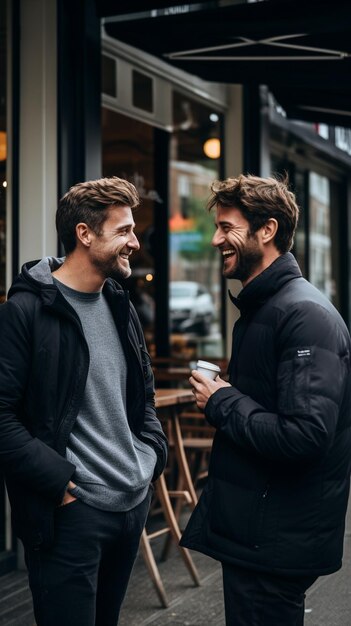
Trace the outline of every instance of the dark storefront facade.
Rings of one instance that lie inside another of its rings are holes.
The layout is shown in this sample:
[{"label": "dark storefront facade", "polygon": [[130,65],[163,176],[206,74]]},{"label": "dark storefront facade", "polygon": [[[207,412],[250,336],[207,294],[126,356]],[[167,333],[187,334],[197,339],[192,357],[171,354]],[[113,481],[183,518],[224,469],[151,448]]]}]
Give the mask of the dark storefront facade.
[{"label": "dark storefront facade", "polygon": [[[152,356],[183,356],[189,363],[198,357],[228,357],[235,312],[226,295],[228,285],[235,293],[241,286],[222,282],[219,257],[210,245],[214,225],[205,208],[211,182],[217,177],[236,176],[243,171],[263,175],[288,173],[302,209],[294,250],[305,276],[332,300],[348,323],[351,318],[350,274],[351,148],[350,130],[340,127],[290,121],[267,87],[243,83],[243,74],[227,73],[225,83],[209,82],[114,37],[103,26],[95,8],[106,4],[80,0],[72,4],[65,0],[0,0],[0,297],[3,301],[12,279],[24,261],[62,252],[56,238],[54,219],[57,200],[74,182],[113,174],[130,179],[137,186],[143,203],[135,215],[142,250],[134,257],[132,278],[126,285],[140,314]],[[0,574],[15,567],[17,548],[10,529],[10,513],[4,486],[0,479]],[[105,3],[122,8],[124,3]],[[195,36],[202,37],[200,26]]]}]

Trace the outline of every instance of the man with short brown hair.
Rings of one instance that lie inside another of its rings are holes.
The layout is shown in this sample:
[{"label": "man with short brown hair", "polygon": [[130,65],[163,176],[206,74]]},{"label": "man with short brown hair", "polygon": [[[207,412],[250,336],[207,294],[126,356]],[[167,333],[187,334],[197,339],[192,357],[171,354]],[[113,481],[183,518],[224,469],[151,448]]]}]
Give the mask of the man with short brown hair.
[{"label": "man with short brown hair", "polygon": [[135,187],[127,181],[113,177],[78,184],[71,188],[60,201],[56,217],[57,229],[68,255],[62,259],[48,258],[25,264],[9,291],[7,302],[0,307],[0,462],[5,475],[11,504],[14,531],[23,540],[37,626],[116,626],[148,511],[152,492],[150,484],[164,469],[167,452],[166,439],[155,413],[153,373],[138,317],[126,293],[115,280],[131,275],[130,255],[139,248],[132,211],[140,203]]},{"label": "man with short brown hair", "polygon": [[298,208],[294,196],[284,181],[247,175],[214,183],[209,207],[216,207],[216,230],[212,242],[222,256],[224,277],[240,279],[244,287],[237,298],[231,298],[241,315],[234,328],[228,383],[218,377],[213,382],[194,370],[190,379],[198,406],[216,429],[210,463],[208,481],[182,538],[182,545],[205,553],[222,562],[226,619],[227,626],[301,626],[304,622],[304,594],[318,576],[332,573],[341,567],[346,510],[348,501],[351,460],[351,412],[350,335],[340,315],[326,297],[304,279],[294,257],[290,252],[298,216]]}]

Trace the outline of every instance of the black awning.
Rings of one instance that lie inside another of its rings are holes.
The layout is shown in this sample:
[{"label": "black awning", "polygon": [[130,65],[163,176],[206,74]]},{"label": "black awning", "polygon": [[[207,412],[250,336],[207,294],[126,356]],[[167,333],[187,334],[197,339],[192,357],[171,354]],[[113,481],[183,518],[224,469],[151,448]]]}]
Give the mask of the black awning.
[{"label": "black awning", "polygon": [[257,3],[244,3],[147,18],[128,21],[108,17],[104,28],[109,35],[156,56],[169,63],[209,81],[244,84],[266,84],[286,111],[289,117],[318,122],[324,121],[332,125],[351,126],[351,0],[345,0],[285,0],[265,0]]},{"label": "black awning", "polygon": [[172,8],[177,6],[180,12],[185,12],[190,5],[212,4],[213,6],[217,4],[215,0],[211,2],[209,0],[202,2],[199,0],[189,0],[183,3],[179,0],[96,0],[96,12],[99,17],[103,17],[120,15],[131,14],[141,12],[150,12],[153,10],[158,10]]}]

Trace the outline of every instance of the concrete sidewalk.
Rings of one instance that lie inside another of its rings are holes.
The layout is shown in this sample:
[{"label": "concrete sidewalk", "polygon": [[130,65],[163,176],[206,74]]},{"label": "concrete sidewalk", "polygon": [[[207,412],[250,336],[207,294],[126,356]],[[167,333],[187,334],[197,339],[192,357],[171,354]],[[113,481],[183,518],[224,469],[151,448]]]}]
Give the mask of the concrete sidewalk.
[{"label": "concrete sidewalk", "polygon": [[[195,587],[176,547],[174,545],[166,562],[158,562],[159,568],[170,603],[167,609],[161,608],[158,598],[151,582],[141,555],[137,558],[118,626],[225,626],[224,616],[221,571],[220,565],[216,561],[197,553],[191,553],[198,568],[201,580],[201,587]],[[344,565],[340,571],[330,576],[319,578],[307,594],[306,607],[305,626],[351,626],[351,507],[349,507],[345,544]],[[31,602],[27,584],[26,573],[16,572],[0,578],[0,626],[33,626],[34,620],[31,608]],[[159,558],[164,539],[156,539],[151,543],[155,556]]]},{"label": "concrete sidewalk", "polygon": [[[200,573],[201,587],[194,587],[182,561],[173,549],[170,559],[163,563],[159,563],[160,572],[171,604],[167,609],[159,608],[158,600],[147,574],[144,563],[139,558],[136,564],[120,619],[120,626],[144,626],[148,625],[159,626],[225,626],[222,586],[221,567],[216,561],[194,552],[192,555]],[[343,568],[332,576],[320,577],[307,593],[305,619],[305,626],[350,626],[351,622],[351,508],[349,505]],[[154,551],[156,555],[159,546],[155,546]]]}]

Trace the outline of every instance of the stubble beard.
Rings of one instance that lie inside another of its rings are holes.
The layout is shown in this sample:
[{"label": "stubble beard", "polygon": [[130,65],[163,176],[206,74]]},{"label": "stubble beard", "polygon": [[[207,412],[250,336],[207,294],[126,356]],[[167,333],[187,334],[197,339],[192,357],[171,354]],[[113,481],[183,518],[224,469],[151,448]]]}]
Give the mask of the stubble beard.
[{"label": "stubble beard", "polygon": [[223,271],[225,278],[230,279],[236,279],[245,282],[254,274],[263,257],[263,253],[258,246],[256,234],[248,235],[245,245],[240,249],[236,248],[236,259],[237,259],[235,267],[227,272]]},{"label": "stubble beard", "polygon": [[110,261],[95,259],[94,264],[95,266],[103,276],[106,279],[111,278],[117,281],[122,279],[124,280],[130,277],[131,273],[131,268],[124,268],[120,266],[116,259],[113,263],[110,259]]}]

